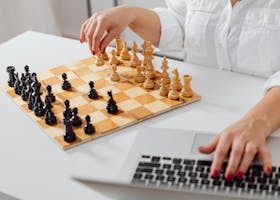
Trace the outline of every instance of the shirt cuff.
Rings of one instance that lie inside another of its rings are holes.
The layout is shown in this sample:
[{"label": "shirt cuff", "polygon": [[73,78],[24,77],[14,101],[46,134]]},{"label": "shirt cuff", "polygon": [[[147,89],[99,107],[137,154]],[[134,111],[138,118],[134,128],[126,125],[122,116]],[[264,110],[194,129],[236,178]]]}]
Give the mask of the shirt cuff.
[{"label": "shirt cuff", "polygon": [[264,86],[264,94],[266,94],[271,88],[275,87],[280,86],[280,71],[279,71],[275,73],[271,76],[269,78],[266,82]]},{"label": "shirt cuff", "polygon": [[162,51],[171,52],[181,52],[183,49],[183,35],[182,30],[180,24],[176,18],[172,13],[171,11],[166,8],[156,8],[152,10],[159,16],[161,27],[161,34],[158,48],[162,53]]}]

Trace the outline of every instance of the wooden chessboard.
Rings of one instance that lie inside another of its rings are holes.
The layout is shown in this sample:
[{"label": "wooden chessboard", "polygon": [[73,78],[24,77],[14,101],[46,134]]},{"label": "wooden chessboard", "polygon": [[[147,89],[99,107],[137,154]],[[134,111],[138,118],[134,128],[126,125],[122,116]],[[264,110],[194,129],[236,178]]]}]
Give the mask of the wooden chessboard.
[{"label": "wooden chessboard", "polygon": [[[57,100],[53,104],[53,111],[57,117],[58,123],[53,126],[46,125],[44,121],[44,117],[40,118],[36,117],[28,108],[26,102],[22,101],[20,96],[16,95],[13,89],[6,84],[2,86],[4,90],[14,101],[18,105],[44,130],[44,132],[64,150],[116,131],[171,110],[191,103],[200,100],[201,96],[194,92],[194,97],[177,100],[171,100],[166,97],[159,96],[159,87],[160,73],[157,71],[156,80],[156,85],[154,90],[147,90],[142,87],[142,84],[135,83],[134,76],[136,73],[136,69],[129,67],[129,62],[124,62],[122,66],[118,66],[118,72],[121,76],[121,82],[112,82],[109,77],[111,73],[110,66],[107,61],[104,66],[97,67],[94,63],[96,58],[92,57],[67,65],[64,65],[56,67],[44,72],[37,74],[39,80],[42,84],[42,99],[45,100],[46,88],[47,85],[51,85]],[[67,98],[70,102],[71,108],[77,107],[79,111],[79,115],[83,121],[83,125],[77,128],[73,127],[77,137],[76,141],[72,143],[68,143],[64,141],[63,136],[65,131],[65,127],[63,123],[64,102]],[[108,114],[106,110],[108,97],[106,92],[110,90],[113,90],[113,96],[119,108],[119,112],[114,115]],[[90,115],[92,122],[96,129],[96,133],[92,135],[85,134],[83,130],[86,115]],[[89,81],[94,81],[96,89],[101,97],[97,100],[90,100],[87,95],[89,91]],[[61,76],[62,73],[67,73],[68,79],[72,85],[72,91],[65,91],[61,89],[61,85],[62,81]]]}]

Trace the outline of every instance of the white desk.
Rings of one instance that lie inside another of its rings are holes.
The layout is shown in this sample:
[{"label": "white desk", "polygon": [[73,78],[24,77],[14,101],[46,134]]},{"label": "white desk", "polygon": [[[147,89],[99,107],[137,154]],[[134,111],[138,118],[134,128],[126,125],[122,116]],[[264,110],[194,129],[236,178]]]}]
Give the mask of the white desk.
[{"label": "white desk", "polygon": [[[179,68],[182,74],[190,73],[193,77],[192,87],[203,96],[202,100],[192,105],[175,110],[113,134],[64,152],[42,132],[40,128],[34,123],[1,91],[0,96],[1,101],[0,106],[0,125],[1,129],[0,148],[0,191],[4,192],[19,198],[28,200],[73,199],[92,199],[105,200],[106,198],[92,190],[71,180],[69,175],[73,172],[82,171],[92,177],[114,178],[118,173],[135,137],[136,133],[141,127],[146,126],[187,129],[197,129],[218,132],[240,117],[256,102],[261,98],[263,85],[265,80],[228,72],[196,66],[170,60],[170,66]],[[14,65],[19,69],[28,63],[32,70],[38,72],[56,66],[91,56],[86,45],[73,40],[32,32],[26,32],[0,46],[0,64],[1,68],[0,83],[4,83],[8,78],[5,66]],[[161,59],[156,58],[155,63],[158,67]]]}]

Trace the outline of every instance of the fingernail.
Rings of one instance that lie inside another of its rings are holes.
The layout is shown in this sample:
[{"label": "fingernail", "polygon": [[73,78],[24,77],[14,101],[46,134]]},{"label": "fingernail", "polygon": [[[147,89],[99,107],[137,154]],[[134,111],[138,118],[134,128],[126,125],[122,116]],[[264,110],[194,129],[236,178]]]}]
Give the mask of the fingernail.
[{"label": "fingernail", "polygon": [[95,55],[96,54],[95,51],[92,51],[92,54]]},{"label": "fingernail", "polygon": [[272,173],[272,168],[271,167],[267,167],[267,173],[270,174]]},{"label": "fingernail", "polygon": [[242,179],[244,174],[243,172],[239,171],[236,175],[237,180],[238,179]]},{"label": "fingernail", "polygon": [[233,178],[233,174],[232,173],[228,173],[226,177],[227,180],[232,180]]},{"label": "fingernail", "polygon": [[80,43],[82,43],[82,39],[80,37]]},{"label": "fingernail", "polygon": [[219,172],[220,171],[216,170],[212,173],[211,177],[213,178],[217,178],[219,176]]}]

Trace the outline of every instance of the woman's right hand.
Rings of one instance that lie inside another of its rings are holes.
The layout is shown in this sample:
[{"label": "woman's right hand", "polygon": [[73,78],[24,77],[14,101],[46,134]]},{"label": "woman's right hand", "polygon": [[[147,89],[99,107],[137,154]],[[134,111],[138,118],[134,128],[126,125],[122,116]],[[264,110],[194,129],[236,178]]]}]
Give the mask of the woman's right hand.
[{"label": "woman's right hand", "polygon": [[89,48],[93,55],[95,55],[99,49],[101,52],[105,52],[106,48],[112,40],[120,35],[130,23],[132,23],[135,17],[132,9],[127,6],[120,6],[113,8],[96,13],[82,24],[80,36],[80,42],[82,43],[86,41],[88,42]]}]

